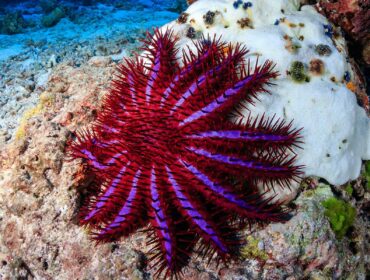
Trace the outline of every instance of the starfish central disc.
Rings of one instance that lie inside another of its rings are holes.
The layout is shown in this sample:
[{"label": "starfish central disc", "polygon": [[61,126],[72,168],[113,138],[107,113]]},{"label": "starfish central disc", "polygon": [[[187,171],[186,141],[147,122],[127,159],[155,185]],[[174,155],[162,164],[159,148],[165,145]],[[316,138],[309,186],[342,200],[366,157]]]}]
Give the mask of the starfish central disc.
[{"label": "starfish central disc", "polygon": [[[178,146],[181,139],[178,128],[178,122],[173,121],[169,114],[166,114],[162,112],[158,112],[147,117],[139,116],[132,118],[127,124],[125,128],[125,134],[135,135],[135,137],[125,138],[128,150],[128,154],[130,157],[139,158],[144,162],[151,162],[159,156],[166,154],[167,159],[173,155],[178,147]],[[147,122],[149,118],[151,122]]]}]

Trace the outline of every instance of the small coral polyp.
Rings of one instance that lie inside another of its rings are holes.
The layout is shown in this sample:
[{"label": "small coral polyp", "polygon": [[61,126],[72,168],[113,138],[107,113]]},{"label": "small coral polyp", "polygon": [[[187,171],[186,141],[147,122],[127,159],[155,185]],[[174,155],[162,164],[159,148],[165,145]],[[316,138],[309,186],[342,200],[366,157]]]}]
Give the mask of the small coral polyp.
[{"label": "small coral polyp", "polygon": [[285,221],[290,214],[278,203],[271,203],[271,199],[259,193],[257,185],[263,185],[268,189],[273,185],[287,186],[301,175],[300,167],[295,165],[293,149],[300,141],[299,130],[293,128],[291,123],[260,117],[248,120],[246,124],[230,122],[230,114],[243,99],[252,103],[260,92],[266,92],[266,88],[278,74],[273,69],[273,63],[269,61],[251,68],[245,58],[248,51],[241,45],[232,46],[215,39],[204,39],[194,43],[196,51],[190,51],[185,54],[180,64],[177,60],[177,41],[170,29],[165,32],[156,31],[153,36],[149,35],[144,48],[151,66],[142,59],[127,60],[119,68],[118,74],[92,128],[79,133],[77,138],[69,145],[72,158],[82,159],[88,175],[93,175],[93,183],[88,189],[88,196],[80,212],[80,223],[91,228],[93,238],[99,242],[109,242],[128,236],[139,229],[147,227],[153,246],[149,254],[151,263],[160,276],[177,275],[188,262],[193,252],[211,257],[215,251],[222,261],[237,257],[244,239],[237,236],[246,221]]}]

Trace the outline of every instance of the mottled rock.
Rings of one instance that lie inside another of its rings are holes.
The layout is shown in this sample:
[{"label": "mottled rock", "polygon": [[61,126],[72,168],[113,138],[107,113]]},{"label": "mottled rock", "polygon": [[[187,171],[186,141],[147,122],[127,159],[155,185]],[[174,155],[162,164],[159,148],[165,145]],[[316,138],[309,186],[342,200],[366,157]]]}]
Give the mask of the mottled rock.
[{"label": "mottled rock", "polygon": [[340,26],[350,35],[357,40],[362,40],[369,37],[370,19],[370,2],[361,0],[337,0],[333,1],[325,0],[319,0],[317,6],[319,11],[325,14],[331,21]]},{"label": "mottled rock", "polygon": [[103,67],[107,66],[112,62],[112,58],[110,57],[98,56],[94,56],[96,57],[92,57],[89,61],[89,63],[91,66],[98,67]]},{"label": "mottled rock", "polygon": [[369,53],[370,43],[370,35],[369,31],[370,27],[370,1],[366,0],[337,0],[333,1],[325,0],[319,0],[316,6],[319,12],[320,12],[326,16],[334,23],[342,28],[355,42],[355,52],[362,51],[363,60],[368,67],[370,64],[370,57]]},{"label": "mottled rock", "polygon": [[49,13],[43,16],[42,21],[43,26],[47,27],[51,27],[55,25],[65,16],[65,12],[63,8],[57,7]]},{"label": "mottled rock", "polygon": [[6,14],[2,21],[0,21],[0,34],[6,34],[11,35],[15,34],[20,33],[22,32],[23,28],[25,28],[27,24],[22,15],[18,12],[13,12],[15,13],[10,13]]},{"label": "mottled rock", "polygon": [[57,7],[58,3],[58,1],[56,0],[41,0],[40,3],[40,5],[44,13],[48,13],[50,12]]}]

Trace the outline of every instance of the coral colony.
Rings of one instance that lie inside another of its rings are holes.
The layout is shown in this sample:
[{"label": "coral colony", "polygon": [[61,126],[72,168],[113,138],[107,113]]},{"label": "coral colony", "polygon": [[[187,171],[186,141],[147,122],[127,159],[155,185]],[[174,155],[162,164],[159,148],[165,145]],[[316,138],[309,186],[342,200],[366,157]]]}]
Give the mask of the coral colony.
[{"label": "coral colony", "polygon": [[245,124],[230,122],[231,112],[239,112],[235,107],[243,100],[253,103],[259,92],[266,92],[266,88],[277,75],[270,60],[252,68],[244,58],[247,51],[242,45],[231,46],[218,39],[204,39],[194,43],[197,50],[184,52],[181,67],[176,58],[178,52],[172,31],[161,32],[157,30],[146,39],[144,48],[151,65],[138,58],[130,60],[119,66],[119,72],[92,128],[82,131],[70,145],[71,158],[82,159],[87,173],[93,180],[80,212],[80,223],[91,228],[93,238],[99,242],[110,242],[129,235],[142,228],[146,229],[150,237],[151,249],[148,254],[151,266],[157,270],[156,276],[178,275],[187,264],[193,252],[209,258],[217,253],[218,259],[223,261],[237,257],[242,241],[238,234],[248,221],[285,221],[290,215],[279,203],[272,203],[272,198],[263,196],[256,186],[264,186],[266,191],[274,185],[289,186],[290,180],[297,180],[301,174],[300,167],[295,165],[293,150],[300,142],[299,130],[293,129],[291,123],[262,117],[255,119],[249,118]]}]

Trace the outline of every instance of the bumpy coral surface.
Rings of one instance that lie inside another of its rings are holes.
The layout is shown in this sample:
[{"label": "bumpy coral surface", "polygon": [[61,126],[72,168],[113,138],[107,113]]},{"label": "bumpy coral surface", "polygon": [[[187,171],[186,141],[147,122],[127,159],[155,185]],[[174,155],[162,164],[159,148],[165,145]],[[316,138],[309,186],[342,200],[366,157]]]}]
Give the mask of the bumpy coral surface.
[{"label": "bumpy coral surface", "polygon": [[250,61],[272,59],[280,75],[275,82],[276,86],[270,89],[273,94],[260,93],[258,102],[252,105],[248,104],[242,114],[247,118],[250,114],[255,115],[277,116],[288,121],[294,120],[295,126],[304,128],[302,135],[304,139],[303,148],[297,152],[297,163],[304,166],[304,176],[316,176],[324,178],[332,184],[343,184],[350,180],[356,179],[360,175],[362,160],[370,159],[370,120],[364,109],[368,109],[368,98],[364,95],[358,82],[358,78],[348,56],[346,44],[339,29],[320,14],[312,6],[299,4],[309,1],[289,0],[211,0],[197,0],[176,20],[163,27],[172,28],[180,39],[179,48],[186,51],[192,40],[199,40],[203,35],[220,36],[226,41],[233,44],[245,43],[250,51],[247,56]]},{"label": "bumpy coral surface", "polygon": [[71,157],[82,159],[87,173],[94,179],[80,214],[80,224],[91,227],[93,238],[100,242],[116,240],[150,224],[148,230],[153,246],[148,255],[158,274],[178,273],[188,262],[193,250],[205,256],[212,256],[216,251],[222,260],[237,256],[242,242],[237,233],[246,221],[283,221],[290,215],[278,204],[271,204],[271,198],[259,194],[257,185],[264,185],[267,190],[273,185],[285,186],[300,176],[300,167],[294,164],[293,148],[300,142],[299,130],[293,129],[291,123],[262,117],[249,119],[246,124],[235,124],[230,121],[230,113],[242,99],[252,104],[259,92],[266,91],[265,87],[277,75],[270,61],[251,67],[244,58],[247,52],[241,44],[233,47],[216,39],[204,39],[195,44],[196,52],[185,53],[181,67],[177,61],[176,41],[171,31],[161,32],[157,31],[154,36],[149,36],[144,49],[148,54],[149,66],[142,59],[128,60],[120,68],[110,93],[106,97],[101,111],[92,127],[80,133],[70,146]]}]

